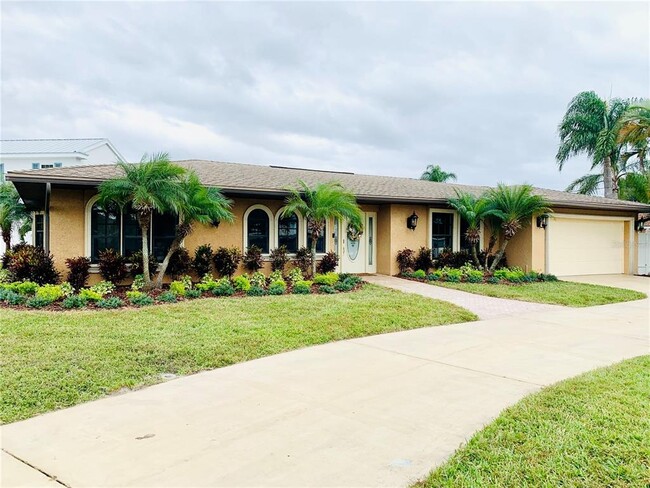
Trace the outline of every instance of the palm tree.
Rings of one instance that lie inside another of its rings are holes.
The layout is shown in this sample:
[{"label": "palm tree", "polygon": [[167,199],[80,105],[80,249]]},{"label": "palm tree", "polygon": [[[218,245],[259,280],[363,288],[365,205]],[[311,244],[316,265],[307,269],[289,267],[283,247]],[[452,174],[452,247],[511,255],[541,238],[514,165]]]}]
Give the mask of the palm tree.
[{"label": "palm tree", "polygon": [[456,174],[449,172],[443,171],[439,165],[428,165],[426,169],[421,176],[420,179],[435,182],[447,182],[451,180],[455,181],[457,179]]},{"label": "palm tree", "polygon": [[121,163],[116,163],[123,175],[101,183],[99,187],[99,204],[105,207],[113,203],[117,204],[121,209],[129,204],[136,214],[142,237],[143,271],[145,283],[145,289],[151,289],[153,284],[151,280],[149,266],[149,245],[148,238],[153,212],[173,212],[178,214],[186,199],[184,182],[185,169],[177,165],[172,164],[167,153],[159,153],[150,157],[145,154],[139,164]]},{"label": "palm tree", "polygon": [[180,247],[182,242],[192,231],[195,223],[218,225],[221,221],[234,222],[234,216],[231,210],[232,201],[225,197],[218,188],[208,188],[202,185],[198,177],[194,172],[190,172],[182,183],[186,199],[179,204],[179,223],[176,228],[176,234],[159,269],[155,282],[156,288],[161,288],[164,276],[172,256]]},{"label": "palm tree", "polygon": [[304,181],[298,180],[298,188],[288,188],[289,194],[286,199],[286,206],[283,212],[283,217],[288,217],[295,213],[301,215],[307,223],[307,230],[311,238],[312,270],[312,276],[316,271],[316,251],[317,241],[324,229],[327,220],[334,218],[347,221],[352,228],[361,232],[363,228],[363,214],[360,209],[353,194],[344,189],[342,185],[336,182],[320,183],[312,187],[308,186]]},{"label": "palm tree", "polygon": [[456,190],[457,197],[449,200],[449,205],[453,207],[468,225],[465,236],[471,247],[473,260],[476,266],[481,266],[478,256],[478,246],[480,242],[480,234],[481,224],[486,218],[496,215],[496,211],[492,206],[490,201],[483,196],[477,197],[469,193],[463,192]]},{"label": "palm tree", "polygon": [[564,164],[570,157],[582,154],[588,155],[592,161],[592,169],[600,167],[602,172],[605,198],[617,198],[618,188],[617,189],[616,166],[623,145],[617,141],[619,122],[629,105],[629,101],[620,99],[613,99],[609,101],[602,100],[594,91],[580,93],[570,102],[566,112],[558,128],[560,143],[556,157],[557,165],[561,171]]},{"label": "palm tree", "polygon": [[493,211],[491,214],[500,225],[503,234],[500,246],[490,267],[489,271],[493,271],[501,260],[508,244],[518,231],[531,223],[533,216],[551,212],[548,201],[542,196],[533,194],[533,187],[529,185],[511,186],[500,184],[495,188],[488,190],[486,197]]},{"label": "palm tree", "polygon": [[636,172],[627,174],[620,182],[620,196],[622,200],[636,201],[642,203],[650,203],[650,169],[648,169],[643,172]]},{"label": "palm tree", "polygon": [[14,185],[10,182],[0,183],[0,232],[5,245],[5,249],[8,250],[11,248],[11,239],[12,229],[16,226],[21,228],[27,223],[30,215],[22,201]]},{"label": "palm tree", "polygon": [[646,164],[646,159],[649,140],[650,142],[650,100],[643,100],[638,103],[630,106],[620,119],[618,131],[618,143],[626,143],[632,146],[632,150],[625,153],[625,157],[637,156],[638,161],[637,165],[642,174],[647,169]]}]

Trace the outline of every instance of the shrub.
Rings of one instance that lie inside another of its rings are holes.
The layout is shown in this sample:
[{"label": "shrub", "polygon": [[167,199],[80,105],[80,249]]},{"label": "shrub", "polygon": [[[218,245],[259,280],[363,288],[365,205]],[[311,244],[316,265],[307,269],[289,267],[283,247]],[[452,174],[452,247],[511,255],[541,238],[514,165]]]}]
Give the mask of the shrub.
[{"label": "shrub", "polygon": [[305,275],[309,275],[311,273],[312,263],[312,257],[311,250],[306,247],[302,247],[297,250],[295,257],[293,261],[294,265],[300,269]]},{"label": "shrub", "polygon": [[323,285],[319,287],[319,292],[327,294],[333,294],[337,292],[335,288],[333,286],[327,285]]},{"label": "shrub", "polygon": [[293,290],[291,291],[295,294],[310,294],[311,292],[311,288],[312,282],[310,281],[300,280],[302,281],[297,281],[293,286]]},{"label": "shrub", "polygon": [[0,264],[0,284],[7,283],[11,283],[9,282],[13,281],[13,277],[9,270],[3,268],[1,262]]},{"label": "shrub", "polygon": [[212,269],[212,264],[214,253],[210,245],[209,244],[205,244],[198,247],[195,251],[194,258],[192,262],[192,266],[198,276],[202,277],[206,275],[211,273]]},{"label": "shrub", "polygon": [[288,281],[293,285],[300,281],[303,281],[304,279],[302,271],[298,268],[294,266],[289,272],[287,276]]},{"label": "shrub", "polygon": [[268,290],[268,294],[271,295],[281,295],[285,293],[286,291],[286,285],[284,281],[281,281],[277,280],[279,281],[274,281],[269,285]]},{"label": "shrub", "polygon": [[71,284],[67,282],[65,282],[58,286],[60,286],[62,292],[64,297],[67,297],[73,295],[75,290]]},{"label": "shrub", "polygon": [[243,264],[246,269],[252,272],[257,271],[263,267],[262,249],[255,245],[251,245],[247,250],[242,259]]},{"label": "shrub", "polygon": [[314,278],[314,283],[318,285],[324,285],[333,286],[339,279],[339,274],[331,272],[326,274],[317,274]]},{"label": "shrub", "polygon": [[102,299],[96,302],[96,306],[100,308],[107,309],[114,309],[122,307],[125,303],[118,297],[113,296],[108,298]]},{"label": "shrub", "polygon": [[201,291],[210,291],[215,287],[217,283],[213,278],[211,274],[205,274],[201,280],[201,282],[196,285],[196,288],[200,290]]},{"label": "shrub", "polygon": [[418,279],[425,279],[427,274],[423,269],[418,269],[418,270],[412,273],[411,276],[412,277]]},{"label": "shrub", "polygon": [[444,249],[435,260],[435,267],[440,269],[441,268],[460,268],[469,263],[472,263],[472,259],[471,255],[467,251],[463,251],[453,252],[448,249]]},{"label": "shrub", "polygon": [[91,262],[89,258],[82,256],[66,259],[65,263],[69,271],[68,273],[67,280],[75,290],[78,290],[85,287],[89,278]]},{"label": "shrub", "polygon": [[[135,276],[144,274],[143,259],[142,251],[137,251],[128,256],[128,262],[131,266],[130,271],[131,276],[135,277]],[[156,271],[158,267],[158,263],[155,257],[152,253],[149,253],[148,258],[150,275],[153,275]]]},{"label": "shrub", "polygon": [[327,273],[335,271],[338,264],[338,257],[335,252],[331,251],[323,256],[317,266],[317,271],[320,273]]},{"label": "shrub", "polygon": [[24,303],[30,308],[43,308],[51,304],[53,301],[48,298],[44,297],[43,297],[34,296],[30,298]]},{"label": "shrub", "polygon": [[439,270],[437,270],[433,272],[428,274],[426,278],[429,281],[440,281],[443,277],[443,272]]},{"label": "shrub", "polygon": [[516,268],[504,268],[495,270],[494,275],[498,279],[507,281],[513,283],[520,283],[524,281],[525,273],[521,269],[514,267]]},{"label": "shrub", "polygon": [[289,260],[286,246],[282,245],[270,251],[271,269],[273,271],[278,271],[283,272]]},{"label": "shrub", "polygon": [[4,301],[11,305],[20,305],[24,304],[26,300],[27,300],[25,296],[20,294],[13,291],[7,291],[4,296]]},{"label": "shrub", "polygon": [[6,251],[3,261],[4,267],[9,270],[14,280],[19,281],[29,280],[40,284],[54,284],[58,283],[60,276],[54,265],[54,261],[52,255],[45,252],[42,248],[24,244],[18,244],[10,250]]},{"label": "shrub", "polygon": [[465,274],[465,278],[467,282],[472,283],[481,283],[483,280],[484,276],[482,271],[478,270],[470,270]]},{"label": "shrub", "polygon": [[434,265],[432,257],[432,253],[431,249],[425,247],[421,247],[418,251],[417,255],[414,261],[414,269],[419,270],[423,270],[426,274]]},{"label": "shrub", "polygon": [[169,263],[167,269],[167,274],[175,279],[190,272],[192,265],[192,260],[187,249],[183,248],[179,248],[171,255]]},{"label": "shrub", "polygon": [[99,294],[103,297],[104,296],[111,293],[115,290],[115,285],[109,281],[102,281],[90,287],[90,290]]},{"label": "shrub", "polygon": [[131,289],[134,290],[139,291],[143,289],[145,285],[144,275],[143,274],[139,274],[135,276],[131,285]]},{"label": "shrub", "polygon": [[217,281],[215,285],[211,289],[212,293],[216,296],[232,296],[235,292],[235,290],[228,278],[224,277]]},{"label": "shrub", "polygon": [[558,281],[558,279],[555,275],[551,274],[547,274],[541,273],[537,276],[539,280],[545,282],[554,282]]},{"label": "shrub", "polygon": [[263,273],[259,272],[254,272],[250,280],[251,284],[253,287],[257,287],[264,288],[266,284],[266,277]]},{"label": "shrub", "polygon": [[102,294],[91,289],[86,288],[79,290],[79,296],[85,299],[85,300],[95,302],[101,300],[103,296]]},{"label": "shrub", "polygon": [[269,282],[280,281],[284,281],[283,275],[281,271],[277,270],[276,271],[272,271],[269,276]]},{"label": "shrub", "polygon": [[65,298],[62,303],[62,307],[66,309],[73,309],[84,308],[87,304],[87,300],[82,297],[78,295],[72,295]]},{"label": "shrub", "polygon": [[500,283],[500,279],[494,276],[491,276],[487,278],[486,282],[490,284],[496,284]]},{"label": "shrub", "polygon": [[108,249],[100,252],[98,262],[100,273],[104,280],[117,284],[124,280],[127,276],[128,272],[126,265],[127,259],[112,249]]},{"label": "shrub", "polygon": [[415,264],[415,258],[414,251],[410,249],[406,248],[399,251],[397,255],[396,259],[400,273],[402,274],[406,273],[414,268]]},{"label": "shrub", "polygon": [[187,289],[185,293],[185,297],[189,299],[195,299],[200,297],[202,293],[201,290],[195,289]]},{"label": "shrub", "polygon": [[215,253],[213,259],[216,271],[223,277],[230,277],[235,273],[242,258],[241,254],[238,248],[234,247],[229,248],[219,247]]},{"label": "shrub", "polygon": [[443,277],[445,281],[452,282],[456,283],[461,281],[462,277],[462,273],[460,269],[448,268],[442,269],[443,273]]},{"label": "shrub", "polygon": [[334,286],[335,290],[341,292],[346,292],[351,291],[354,287],[354,286],[351,282],[347,281],[338,281]]},{"label": "shrub", "polygon": [[55,302],[63,297],[63,292],[60,286],[56,285],[43,285],[38,287],[36,291],[35,297],[49,301],[49,303]]},{"label": "shrub", "polygon": [[351,283],[355,286],[363,282],[363,279],[359,276],[347,273],[344,273],[339,275],[339,280],[345,282]]},{"label": "shrub", "polygon": [[162,293],[158,296],[158,300],[162,302],[170,303],[174,303],[178,301],[177,300],[178,295],[172,291],[169,290]]},{"label": "shrub", "polygon": [[253,285],[247,292],[248,297],[249,296],[261,296],[266,295],[266,293],[265,289],[259,286],[255,285]]},{"label": "shrub", "polygon": [[39,286],[37,283],[30,281],[23,281],[15,284],[15,291],[20,294],[25,296],[30,295],[34,295],[36,292]]},{"label": "shrub", "polygon": [[186,286],[184,282],[180,281],[174,281],[170,283],[169,290],[169,291],[179,296],[185,296],[187,292]]},{"label": "shrub", "polygon": [[150,296],[144,292],[131,290],[126,292],[127,298],[132,305],[139,306],[146,306],[154,304],[154,299]]},{"label": "shrub", "polygon": [[242,276],[238,276],[233,279],[233,286],[236,291],[245,292],[249,290],[251,286],[251,283],[247,275],[240,275]]}]

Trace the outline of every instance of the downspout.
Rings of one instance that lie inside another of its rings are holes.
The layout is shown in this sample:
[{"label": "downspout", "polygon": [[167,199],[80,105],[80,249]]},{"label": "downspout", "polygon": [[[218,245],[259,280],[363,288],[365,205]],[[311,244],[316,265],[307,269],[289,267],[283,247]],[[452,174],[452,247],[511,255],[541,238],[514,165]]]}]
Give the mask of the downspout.
[{"label": "downspout", "polygon": [[45,194],[44,229],[44,248],[47,254],[50,252],[50,207],[51,187],[51,183],[47,181],[46,185]]}]

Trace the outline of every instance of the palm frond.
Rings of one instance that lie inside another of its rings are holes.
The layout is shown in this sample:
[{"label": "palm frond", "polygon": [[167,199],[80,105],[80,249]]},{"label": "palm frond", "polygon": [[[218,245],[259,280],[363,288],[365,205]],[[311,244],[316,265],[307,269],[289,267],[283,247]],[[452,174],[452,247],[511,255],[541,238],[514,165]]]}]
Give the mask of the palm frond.
[{"label": "palm frond", "polygon": [[586,195],[593,195],[597,194],[603,183],[603,174],[588,174],[576,179],[567,186],[566,191]]}]

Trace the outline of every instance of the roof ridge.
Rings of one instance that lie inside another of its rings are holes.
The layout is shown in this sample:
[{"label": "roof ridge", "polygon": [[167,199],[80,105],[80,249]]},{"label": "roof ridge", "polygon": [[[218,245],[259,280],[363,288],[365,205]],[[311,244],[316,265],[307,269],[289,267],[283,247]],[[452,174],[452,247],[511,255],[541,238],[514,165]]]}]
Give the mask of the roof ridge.
[{"label": "roof ridge", "polygon": [[108,138],[33,138],[31,139],[0,139],[0,142],[18,142],[27,141],[31,142],[36,141],[75,141],[98,140],[108,140]]}]

